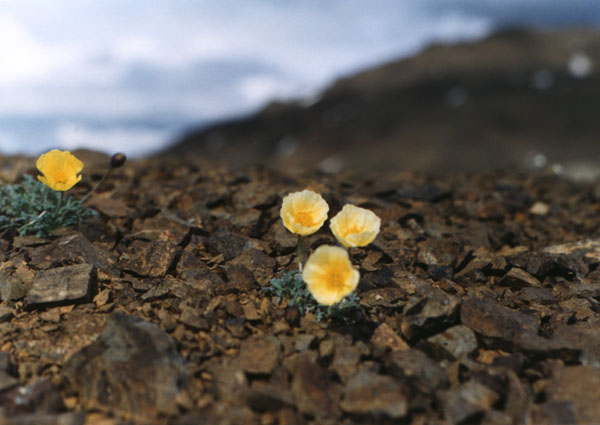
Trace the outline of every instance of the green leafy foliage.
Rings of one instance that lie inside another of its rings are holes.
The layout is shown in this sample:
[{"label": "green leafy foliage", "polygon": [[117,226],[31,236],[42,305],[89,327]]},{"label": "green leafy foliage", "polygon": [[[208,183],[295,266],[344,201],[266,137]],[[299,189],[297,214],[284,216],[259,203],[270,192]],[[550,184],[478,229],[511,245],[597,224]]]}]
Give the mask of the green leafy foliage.
[{"label": "green leafy foliage", "polygon": [[288,305],[292,307],[297,307],[301,315],[311,312],[315,315],[318,321],[322,321],[328,318],[348,322],[351,320],[350,312],[360,310],[359,299],[358,295],[352,293],[339,302],[331,306],[325,306],[318,303],[309,292],[302,278],[302,274],[297,270],[285,272],[281,277],[275,277],[270,280],[271,286],[262,290],[269,295],[276,296],[279,300],[284,299],[288,299]]},{"label": "green leafy foliage", "polygon": [[55,230],[59,228],[78,224],[83,220],[97,215],[96,211],[83,207],[81,203],[71,197],[64,197],[63,192],[54,191],[29,175],[25,175],[23,183],[19,184],[0,186],[0,230],[11,228],[15,229],[19,235],[25,235],[34,234],[40,237],[47,237]]}]

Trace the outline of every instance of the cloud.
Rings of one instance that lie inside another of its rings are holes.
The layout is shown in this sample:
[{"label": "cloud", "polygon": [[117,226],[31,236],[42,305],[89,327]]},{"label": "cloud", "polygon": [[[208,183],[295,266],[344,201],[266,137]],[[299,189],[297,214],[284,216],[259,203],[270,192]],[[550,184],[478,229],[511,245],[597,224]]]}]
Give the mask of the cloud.
[{"label": "cloud", "polygon": [[168,138],[169,132],[160,129],[133,127],[119,127],[97,128],[71,123],[62,123],[56,129],[54,137],[64,149],[72,150],[83,147],[111,154],[115,152],[122,151],[131,156],[139,156],[149,154],[159,150]]},{"label": "cloud", "polygon": [[[371,0],[367,2],[325,2],[318,0],[283,2],[268,0],[232,0],[226,3],[203,0],[174,0],[169,2],[152,0],[20,0],[2,2],[0,9],[0,116],[43,117],[56,123],[101,123],[114,130],[116,121],[160,122],[170,129],[198,121],[223,118],[249,112],[273,98],[313,95],[334,79],[362,68],[416,52],[430,42],[479,37],[489,32],[495,24],[517,19],[550,22],[563,16],[571,20],[594,8],[595,0],[575,0],[565,9],[558,0],[507,0],[503,3],[492,0]],[[53,133],[61,143],[86,142],[69,134],[61,124],[60,130]],[[130,139],[115,130],[103,134],[124,143]],[[138,138],[152,147],[158,142],[146,133]],[[79,132],[96,141],[98,133],[95,128]]]}]

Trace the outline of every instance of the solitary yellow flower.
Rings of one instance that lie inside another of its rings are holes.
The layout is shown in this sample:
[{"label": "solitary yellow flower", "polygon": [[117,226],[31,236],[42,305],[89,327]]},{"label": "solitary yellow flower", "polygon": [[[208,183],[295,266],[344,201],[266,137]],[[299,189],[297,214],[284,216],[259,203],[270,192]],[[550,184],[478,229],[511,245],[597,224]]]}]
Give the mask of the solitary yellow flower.
[{"label": "solitary yellow flower", "polygon": [[292,232],[302,236],[306,236],[315,233],[323,224],[327,217],[329,207],[325,200],[318,194],[309,190],[303,190],[303,191],[291,193],[283,198],[280,215],[286,228]]},{"label": "solitary yellow flower", "polygon": [[81,175],[77,175],[83,168],[83,163],[68,151],[62,151],[55,149],[40,156],[35,164],[37,168],[44,176],[36,176],[40,181],[56,191],[66,191],[72,187],[81,180]]},{"label": "solitary yellow flower", "polygon": [[306,283],[308,289],[316,300],[321,304],[326,305],[331,305],[341,300],[356,288],[360,277],[359,272],[353,268],[346,250],[342,248],[333,246],[322,245],[313,252],[308,259],[305,265],[303,273],[303,279]]},{"label": "solitary yellow flower", "polygon": [[330,229],[339,242],[346,247],[362,247],[372,242],[380,231],[380,218],[370,210],[347,204],[343,208],[330,222]]}]

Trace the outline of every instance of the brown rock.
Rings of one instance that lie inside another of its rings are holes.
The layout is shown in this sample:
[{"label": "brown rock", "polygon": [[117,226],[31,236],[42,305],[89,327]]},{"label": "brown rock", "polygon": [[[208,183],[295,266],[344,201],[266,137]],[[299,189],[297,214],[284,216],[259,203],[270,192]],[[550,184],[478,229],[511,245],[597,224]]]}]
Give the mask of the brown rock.
[{"label": "brown rock", "polygon": [[218,230],[207,237],[205,241],[206,246],[213,252],[222,254],[225,260],[228,261],[240,255],[248,250],[260,248],[260,244],[257,240],[223,230]]},{"label": "brown rock", "polygon": [[349,413],[363,415],[385,415],[394,419],[404,417],[408,411],[408,404],[407,389],[397,381],[391,377],[370,372],[363,370],[352,376],[344,387],[343,398],[340,403],[340,407],[344,412]]},{"label": "brown rock", "polygon": [[[553,371],[550,386],[546,392],[547,398],[552,401],[557,402],[568,402],[572,403],[578,423],[592,423],[597,422],[600,417],[600,405],[597,400],[600,400],[600,370],[594,367],[581,365],[583,366],[573,366],[561,367]],[[559,419],[561,415],[550,419]]]},{"label": "brown rock", "polygon": [[419,335],[436,333],[455,322],[460,303],[459,299],[435,287],[429,283],[424,281],[419,281],[416,286],[416,293],[410,297],[405,306],[404,313],[401,324],[401,328],[402,332],[407,339],[411,340]]},{"label": "brown rock", "polygon": [[273,276],[276,265],[276,260],[267,255],[262,251],[255,249],[250,249],[233,259],[231,263],[235,265],[243,266],[252,272],[256,280],[261,286],[265,286],[269,284],[269,282]]},{"label": "brown rock", "polygon": [[473,331],[469,328],[463,325],[459,325],[450,328],[441,333],[428,338],[423,347],[427,352],[431,353],[432,357],[439,359],[456,360],[467,356],[477,349],[478,345],[476,337]]},{"label": "brown rock", "polygon": [[174,414],[178,412],[176,401],[178,395],[187,378],[183,359],[177,351],[171,338],[155,325],[138,318],[115,312],[109,319],[104,330],[96,340],[71,357],[65,365],[64,373],[72,386],[78,393],[81,402],[85,407],[100,406],[116,412],[125,413],[146,421],[160,414]]},{"label": "brown rock", "polygon": [[513,268],[497,282],[502,286],[506,286],[517,289],[527,287],[540,287],[541,285],[538,279],[526,272],[526,271],[519,268]]},{"label": "brown rock", "polygon": [[108,252],[97,248],[82,234],[77,233],[61,237],[49,244],[34,248],[29,254],[30,258],[29,265],[34,268],[43,270],[60,265],[67,265],[83,263],[90,264],[98,269],[109,270],[114,267],[114,260]]},{"label": "brown rock", "polygon": [[410,350],[410,346],[388,325],[385,323],[381,323],[375,330],[371,339],[371,341],[376,347],[383,348],[388,348],[394,351],[405,351]]},{"label": "brown rock", "polygon": [[123,269],[144,276],[156,277],[165,275],[173,260],[178,249],[177,245],[171,242],[161,240],[157,240],[152,242],[146,242],[135,240],[125,253],[121,254],[120,262]]},{"label": "brown rock", "polygon": [[501,306],[495,302],[487,299],[469,298],[463,304],[461,311],[461,319],[463,324],[479,334],[514,345],[518,345],[522,338],[526,338],[532,335],[537,335],[538,324],[535,319],[518,311]]},{"label": "brown rock", "polygon": [[296,407],[301,413],[313,415],[319,418],[324,417],[334,417],[338,415],[337,406],[337,396],[326,376],[324,370],[315,361],[310,358],[309,352],[304,352],[295,359],[294,366],[291,371],[293,375],[292,388]]},{"label": "brown rock", "polygon": [[446,420],[452,424],[458,424],[479,413],[490,409],[494,403],[498,400],[499,396],[497,393],[485,386],[475,381],[469,381],[456,389],[452,389],[447,391],[442,398],[444,416]]},{"label": "brown rock", "polygon": [[448,387],[450,383],[446,371],[439,366],[438,363],[429,358],[426,354],[419,350],[413,349],[407,351],[396,351],[389,353],[385,360],[386,366],[392,375],[404,382],[407,382],[424,393],[430,393]]},{"label": "brown rock", "polygon": [[238,366],[248,373],[255,374],[270,374],[273,369],[278,365],[281,355],[281,346],[279,342],[275,337],[269,336],[255,336],[243,341],[240,348],[240,354],[238,360]]}]

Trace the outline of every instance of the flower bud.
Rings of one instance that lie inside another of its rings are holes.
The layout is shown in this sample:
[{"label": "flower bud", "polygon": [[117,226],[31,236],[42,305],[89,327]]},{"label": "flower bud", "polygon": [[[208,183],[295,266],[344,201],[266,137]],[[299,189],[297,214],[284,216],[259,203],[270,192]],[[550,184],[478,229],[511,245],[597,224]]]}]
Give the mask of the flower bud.
[{"label": "flower bud", "polygon": [[122,166],[126,161],[127,158],[125,154],[121,152],[117,153],[115,153],[111,158],[110,162],[111,168],[118,168]]}]

